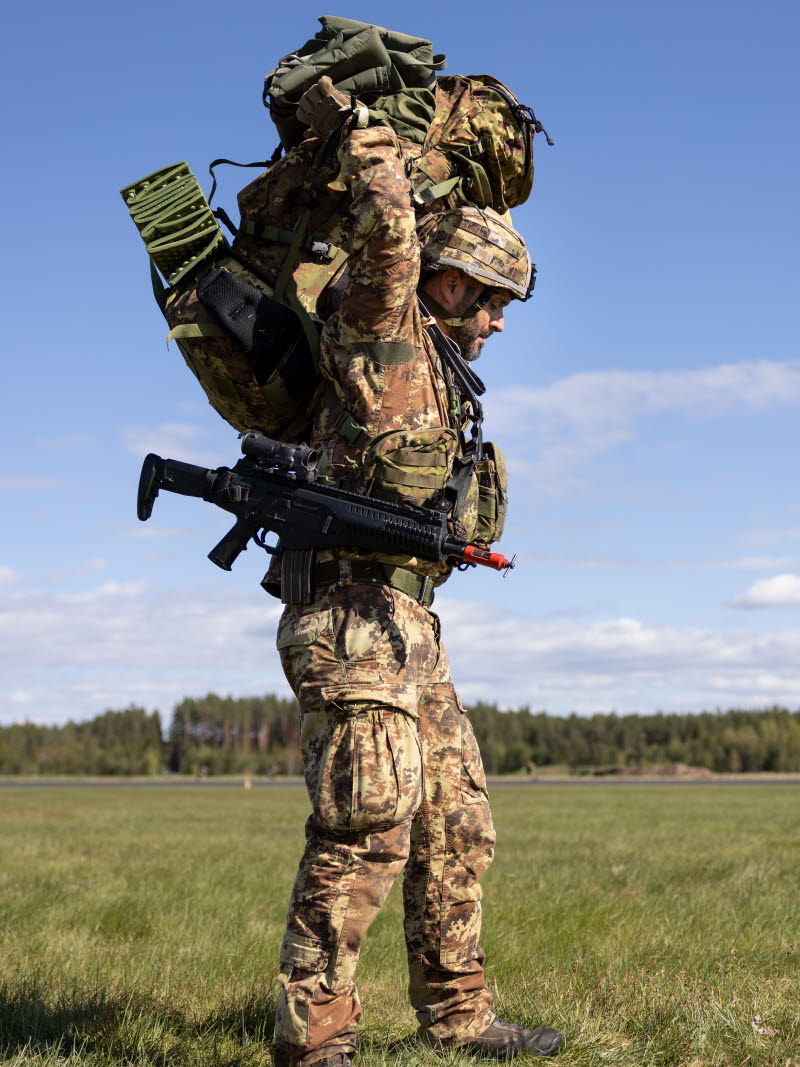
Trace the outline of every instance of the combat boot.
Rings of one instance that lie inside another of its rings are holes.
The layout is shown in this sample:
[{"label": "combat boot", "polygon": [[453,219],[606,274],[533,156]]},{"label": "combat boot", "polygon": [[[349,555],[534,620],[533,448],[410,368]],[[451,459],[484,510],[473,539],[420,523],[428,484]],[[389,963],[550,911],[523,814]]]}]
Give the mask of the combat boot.
[{"label": "combat boot", "polygon": [[491,1025],[476,1038],[458,1047],[466,1051],[498,1059],[511,1059],[525,1052],[538,1056],[546,1056],[556,1052],[563,1042],[563,1037],[557,1030],[547,1027],[541,1027],[531,1030],[496,1017]]},{"label": "combat boot", "polygon": [[[274,1045],[271,1051],[273,1062],[273,1067],[304,1067],[304,1061],[293,1056],[288,1049]],[[322,1059],[313,1061],[308,1067],[352,1067],[351,1061],[347,1053],[338,1051]]]}]

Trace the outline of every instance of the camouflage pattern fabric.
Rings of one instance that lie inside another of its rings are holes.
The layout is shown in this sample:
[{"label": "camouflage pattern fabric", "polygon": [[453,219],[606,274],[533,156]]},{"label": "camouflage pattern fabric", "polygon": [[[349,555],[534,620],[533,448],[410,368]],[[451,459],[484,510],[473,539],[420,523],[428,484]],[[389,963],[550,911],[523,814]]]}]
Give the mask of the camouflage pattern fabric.
[{"label": "camouflage pattern fabric", "polygon": [[[425,205],[416,203],[418,215],[462,205],[465,200],[503,212],[528,200],[533,178],[533,137],[529,124],[515,117],[505,98],[493,86],[498,85],[515,101],[504,85],[487,76],[468,77],[446,75],[436,80],[436,109],[423,146],[400,135],[395,140],[413,190],[459,176],[463,179],[457,189]],[[299,250],[299,265],[295,270],[296,292],[301,302],[309,311],[327,312],[319,303],[324,290],[340,275],[343,264],[335,255],[331,261],[312,251],[313,240],[349,251],[351,220],[347,207],[347,189],[339,173],[339,163],[331,141],[308,136],[239,193],[238,202],[242,225],[232,247],[275,282],[288,254],[292,232],[308,210],[307,239]],[[282,238],[264,236],[264,232],[283,231]]]},{"label": "camouflage pattern fabric", "polygon": [[463,205],[461,208],[423,217],[417,227],[418,237],[425,247],[425,261],[443,267],[458,269],[490,287],[504,289],[513,297],[523,300],[527,299],[532,270],[532,264],[525,244],[518,232],[492,209]]},{"label": "camouflage pattern fabric", "polygon": [[[313,412],[313,424],[308,443],[320,454],[319,471],[350,487],[381,497],[424,506],[433,500],[448,481],[461,446],[460,433],[468,428],[468,406],[455,391],[448,372],[441,364],[419,310],[416,295],[420,272],[420,254],[410,190],[397,137],[388,125],[352,130],[342,139],[338,153],[339,179],[349,196],[349,277],[340,308],[327,322],[321,337],[319,373],[325,384]],[[334,558],[376,560],[430,577],[440,585],[453,570],[446,561],[432,562],[405,555],[384,555],[348,547],[318,554],[319,562]],[[471,537],[477,522],[477,479],[461,516],[461,536]],[[351,439],[341,433],[340,419],[344,409],[363,431]],[[277,586],[279,562],[270,567],[270,585]]]},{"label": "camouflage pattern fabric", "polygon": [[[416,294],[420,273],[420,256],[409,186],[396,134],[388,127],[352,131],[339,150],[340,175],[351,197],[352,233],[348,283],[340,310],[327,323],[321,338],[320,374],[328,384],[316,408],[310,444],[319,451],[321,466],[330,476],[377,496],[422,505],[434,500],[449,479],[459,447],[459,431],[466,428],[468,411],[458,396],[454,407],[452,384],[440,361],[419,311]],[[449,564],[339,551],[339,558],[377,558],[443,581],[451,571]],[[340,434],[338,419],[343,407],[363,429],[363,435],[352,442]]]},{"label": "camouflage pattern fabric", "polygon": [[299,700],[302,718],[301,745],[312,812],[306,826],[306,847],[295,882],[280,959],[282,992],[276,1016],[275,1040],[296,1062],[311,1063],[337,1052],[353,1052],[361,1010],[354,977],[363,938],[396,877],[405,866],[403,889],[410,997],[423,1037],[437,1044],[461,1044],[479,1035],[494,1019],[482,967],[480,878],[491,863],[495,841],[479,751],[469,722],[453,686],[436,616],[405,594],[385,586],[337,584],[320,591],[314,604],[287,606],[280,624],[277,643],[286,675]]},{"label": "camouflage pattern fabric", "polygon": [[[297,263],[293,270],[294,289],[298,300],[308,311],[326,314],[326,309],[320,302],[323,292],[342,272],[345,260],[343,252],[350,244],[350,220],[346,207],[346,189],[339,177],[339,164],[328,142],[310,137],[239,192],[238,204],[242,222],[232,247],[273,283],[277,282],[290,250],[293,234],[307,212],[305,236],[297,253]],[[327,254],[313,251],[314,247],[327,247]],[[281,237],[267,236],[280,231]]]}]

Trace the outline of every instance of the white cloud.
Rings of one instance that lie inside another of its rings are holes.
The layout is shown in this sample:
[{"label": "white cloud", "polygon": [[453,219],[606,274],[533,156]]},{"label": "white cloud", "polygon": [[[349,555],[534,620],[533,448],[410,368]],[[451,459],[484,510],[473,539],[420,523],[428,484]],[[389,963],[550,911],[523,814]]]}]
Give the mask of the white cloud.
[{"label": "white cloud", "polygon": [[796,542],[800,541],[800,527],[790,527],[786,528],[778,528],[754,530],[748,531],[744,536],[745,540],[753,544],[772,544],[782,542]]},{"label": "white cloud", "polygon": [[784,573],[773,577],[756,581],[741,595],[732,601],[735,606],[751,608],[776,607],[800,607],[800,577],[790,573]]},{"label": "white cloud", "polygon": [[519,558],[527,563],[544,564],[573,567],[582,567],[599,570],[642,568],[650,568],[684,570],[692,569],[731,570],[759,570],[792,567],[796,561],[795,557],[746,556],[725,560],[709,560],[701,558],[662,558],[638,556],[570,556],[529,552],[519,552]]},{"label": "white cloud", "polygon": [[28,693],[30,714],[37,722],[89,717],[109,707],[121,708],[132,702],[158,708],[166,715],[181,697],[213,690],[241,694],[287,691],[273,639],[281,605],[256,587],[250,594],[225,587],[223,582],[182,590],[156,590],[141,582],[108,581],[80,592],[0,591],[0,722],[19,718],[19,702],[13,694]]},{"label": "white cloud", "polygon": [[6,566],[0,566],[0,585],[7,585],[17,582],[22,578],[21,574],[10,567]]},{"label": "white cloud", "polygon": [[533,441],[533,458],[525,461],[524,470],[544,488],[562,492],[569,474],[577,467],[633,438],[637,419],[657,412],[671,412],[705,420],[732,412],[763,412],[800,401],[800,362],[781,363],[767,360],[729,364],[697,370],[649,371],[613,371],[575,374],[541,388],[510,388],[496,392],[493,403],[505,434],[524,433],[528,441]]},{"label": "white cloud", "polygon": [[714,569],[755,570],[774,569],[794,566],[795,558],[791,557],[746,556],[739,558],[712,562],[710,566]]},{"label": "white cloud", "polygon": [[611,618],[590,622],[574,618],[524,619],[488,612],[486,606],[437,601],[436,609],[445,621],[445,637],[457,684],[466,700],[490,699],[509,704],[526,704],[558,713],[599,711],[700,710],[726,704],[785,703],[800,698],[800,679],[796,666],[800,658],[800,629],[769,633],[723,632],[696,627],[656,625],[632,618]]},{"label": "white cloud", "polygon": [[219,458],[207,450],[203,440],[208,436],[208,428],[183,422],[164,423],[157,427],[133,426],[122,429],[121,433],[124,446],[127,452],[143,459],[146,454],[152,452],[167,458],[172,458],[205,465],[219,466]]},{"label": "white cloud", "polygon": [[[238,695],[288,692],[273,641],[281,605],[255,588],[245,591],[227,585],[224,576],[190,589],[157,590],[140,582],[109,581],[77,593],[18,592],[0,589],[0,694],[0,722],[18,719],[21,709],[37,721],[64,721],[67,717],[86,718],[109,707],[122,708],[132,702],[160,710],[167,719],[181,697],[213,691]],[[724,633],[701,627],[656,625],[636,618],[603,618],[593,621],[572,617],[537,619],[511,616],[495,608],[437,598],[455,679],[465,701],[490,700],[507,707],[525,704],[555,713],[606,711],[700,710],[719,706],[800,703],[800,628],[755,634],[742,629]]]}]

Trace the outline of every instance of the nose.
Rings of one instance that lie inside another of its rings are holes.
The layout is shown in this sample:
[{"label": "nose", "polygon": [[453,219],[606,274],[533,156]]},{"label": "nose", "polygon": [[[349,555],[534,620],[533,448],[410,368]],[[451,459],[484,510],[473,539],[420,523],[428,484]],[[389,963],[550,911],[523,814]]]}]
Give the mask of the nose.
[{"label": "nose", "polygon": [[499,309],[491,314],[489,325],[490,329],[494,332],[501,333],[504,329],[504,314],[503,309]]}]

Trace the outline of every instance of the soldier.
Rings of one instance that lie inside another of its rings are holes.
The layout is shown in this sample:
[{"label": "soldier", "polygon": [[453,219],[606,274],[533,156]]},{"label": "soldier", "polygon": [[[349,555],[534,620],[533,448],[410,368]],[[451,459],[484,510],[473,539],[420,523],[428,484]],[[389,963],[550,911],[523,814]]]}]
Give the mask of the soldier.
[{"label": "soldier", "polygon": [[[280,954],[282,994],[277,1010],[273,1054],[276,1067],[349,1067],[361,1012],[354,976],[363,937],[402,869],[410,998],[423,1041],[508,1058],[525,1051],[547,1056],[563,1042],[559,1032],[544,1026],[532,1031],[496,1018],[484,977],[479,880],[491,862],[495,840],[480,754],[468,719],[453,685],[436,615],[429,611],[434,591],[450,574],[450,565],[345,548],[317,553],[312,604],[287,604],[276,639],[283,668],[302,709],[301,748],[312,809]],[[388,125],[369,125],[369,115],[324,79],[307,93],[297,113],[321,137],[341,126],[338,148],[341,178],[350,193],[353,229],[348,281],[341,306],[322,333],[320,370],[322,378],[310,444],[320,453],[320,468],[328,483],[431,507],[453,483],[476,400],[466,398],[430,340],[434,320],[470,360],[477,358],[487,338],[503,329],[503,310],[510,300],[527,298],[532,267],[522,238],[495,212],[467,206],[424,218],[417,228],[396,135]],[[477,484],[467,484],[452,520],[472,535],[477,507]],[[434,317],[423,316],[417,295]]]}]

